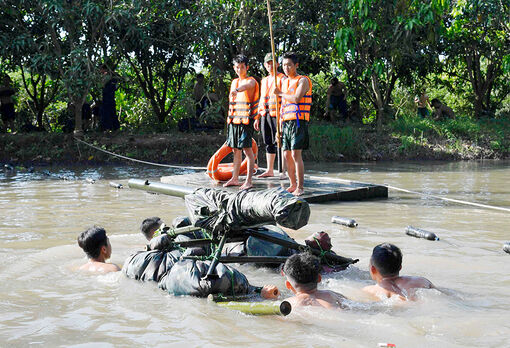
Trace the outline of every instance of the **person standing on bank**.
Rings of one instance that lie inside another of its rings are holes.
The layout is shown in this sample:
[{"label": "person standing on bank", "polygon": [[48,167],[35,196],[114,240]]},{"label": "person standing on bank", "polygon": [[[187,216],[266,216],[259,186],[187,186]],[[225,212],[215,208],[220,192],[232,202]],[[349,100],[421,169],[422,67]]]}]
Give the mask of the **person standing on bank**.
[{"label": "person standing on bank", "polygon": [[283,81],[281,90],[276,86],[274,93],[282,98],[281,118],[282,122],[282,147],[286,161],[288,174],[290,181],[290,185],[286,190],[297,196],[304,194],[304,165],[302,157],[302,151],[308,149],[309,145],[308,124],[309,120],[312,100],[312,83],[309,77],[296,74],[299,63],[297,55],[293,52],[288,52],[283,55],[283,70],[288,78]]},{"label": "person standing on bank", "polygon": [[118,88],[119,78],[114,72],[109,70],[109,69],[106,65],[102,65],[100,71],[103,76],[102,103],[100,112],[101,116],[100,125],[102,130],[110,130],[115,131],[119,129],[120,125],[116,109],[115,93]]},{"label": "person standing on bank", "polygon": [[[256,131],[261,131],[266,147],[266,155],[267,167],[266,171],[259,176],[259,178],[270,177],[274,177],[274,163],[278,149],[276,140],[277,126],[276,114],[277,110],[276,96],[272,92],[274,85],[281,89],[282,84],[282,80],[286,78],[283,73],[277,73],[276,82],[275,81],[273,66],[273,60],[272,53],[266,53],[264,60],[264,68],[268,71],[269,75],[261,80],[261,87],[260,100],[258,108],[258,114],[259,118],[255,120],[254,127]],[[282,166],[280,175],[282,176],[284,172]],[[278,153],[278,161],[281,163],[280,155]],[[281,99],[280,97],[278,105],[281,105]],[[276,68],[278,68],[278,62],[276,62]]]},{"label": "person standing on bank", "polygon": [[0,87],[0,112],[3,124],[3,131],[7,132],[8,127],[12,133],[14,131],[14,122],[16,114],[12,97],[15,93],[15,91],[12,87],[12,81],[9,76],[10,75],[5,74],[3,78],[2,84]]},{"label": "person standing on bank", "polygon": [[433,110],[432,109],[429,102],[429,98],[425,91],[420,91],[417,96],[416,96],[414,101],[417,107],[417,112],[418,116],[422,118],[426,118],[430,115],[429,110]]},{"label": "person standing on bank", "polygon": [[227,120],[227,145],[232,148],[234,153],[233,170],[233,175],[231,179],[224,184],[224,187],[240,185],[239,178],[238,180],[242,156],[243,151],[248,159],[247,173],[245,181],[240,187],[241,191],[252,187],[252,179],[255,163],[255,159],[252,147],[253,126],[254,120],[259,118],[258,117],[259,85],[255,79],[247,75],[249,64],[248,58],[244,55],[240,54],[234,58],[233,63],[234,70],[238,77],[232,81],[229,98],[229,110]]}]

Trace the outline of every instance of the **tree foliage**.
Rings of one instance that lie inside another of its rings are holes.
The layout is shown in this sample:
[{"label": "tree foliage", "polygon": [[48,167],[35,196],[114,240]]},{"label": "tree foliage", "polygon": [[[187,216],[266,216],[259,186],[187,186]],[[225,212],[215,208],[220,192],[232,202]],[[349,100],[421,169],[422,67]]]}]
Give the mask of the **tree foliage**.
[{"label": "tree foliage", "polygon": [[186,74],[190,72],[190,65],[198,58],[191,53],[196,39],[196,29],[198,22],[193,14],[196,10],[194,4],[189,1],[162,1],[136,0],[119,6],[119,7],[111,21],[109,31],[111,42],[119,51],[132,70],[137,82],[150,104],[160,123],[164,122],[177,101],[178,93],[182,88]]},{"label": "tree foliage", "polygon": [[396,1],[374,0],[349,0],[344,2],[340,28],[336,34],[335,41],[338,52],[337,58],[339,63],[346,71],[350,82],[361,85],[363,96],[371,103],[377,114],[378,126],[382,124],[385,112],[391,100],[393,90],[397,79],[409,79],[411,72],[416,71],[423,75],[430,64],[427,47],[433,45],[439,34],[441,17],[444,6],[444,1],[436,0],[425,2],[418,0],[400,0]]},{"label": "tree foliage", "polygon": [[[0,72],[14,72],[18,74],[35,120],[42,126],[44,109],[56,98],[71,105],[75,113],[76,131],[81,130],[81,106],[88,95],[100,96],[101,82],[100,65],[107,64],[111,70],[117,67],[125,81],[122,93],[131,95],[123,100],[133,103],[125,106],[148,105],[160,125],[170,125],[182,110],[184,101],[195,72],[205,72],[220,100],[227,101],[228,82],[233,78],[231,63],[235,54],[244,53],[251,59],[250,74],[260,77],[266,74],[262,65],[263,55],[271,50],[266,1],[240,0],[0,0]],[[273,25],[277,55],[291,50],[301,54],[300,72],[325,78],[340,72],[349,89],[349,99],[354,105],[361,104],[376,116],[379,127],[392,113],[391,106],[395,97],[395,86],[412,89],[420,80],[433,79],[461,97],[470,92],[475,115],[492,115],[508,101],[510,69],[509,2],[499,0],[389,0],[271,0]]]},{"label": "tree foliage", "polygon": [[459,83],[468,83],[472,85],[475,115],[491,114],[510,92],[510,85],[507,80],[510,75],[510,5],[509,1],[493,0],[463,0],[453,2],[450,11],[443,43],[443,53],[447,58],[445,62],[445,69],[450,72],[458,78]]}]

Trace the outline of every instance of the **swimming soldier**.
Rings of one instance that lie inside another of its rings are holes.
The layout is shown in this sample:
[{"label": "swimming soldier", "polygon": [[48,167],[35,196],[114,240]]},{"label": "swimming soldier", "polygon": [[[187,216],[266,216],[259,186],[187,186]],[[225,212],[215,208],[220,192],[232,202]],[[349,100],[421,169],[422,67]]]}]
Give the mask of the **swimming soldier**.
[{"label": "swimming soldier", "polygon": [[416,291],[420,289],[437,289],[428,279],[418,276],[401,276],[399,273],[402,267],[402,251],[396,246],[389,243],[384,243],[376,246],[373,250],[369,265],[369,270],[371,277],[377,284],[363,288],[364,291],[370,294],[379,300],[396,296],[403,301],[416,299]]},{"label": "swimming soldier", "polygon": [[110,263],[106,263],[106,260],[110,258],[112,253],[112,248],[109,239],[106,234],[106,232],[103,227],[94,226],[81,233],[78,237],[78,244],[86,254],[88,258],[88,262],[80,267],[79,270],[97,273],[104,273],[120,271],[120,269],[116,264]]},{"label": "swimming soldier", "polygon": [[291,303],[292,307],[311,306],[317,306],[332,309],[336,309],[344,308],[347,300],[342,294],[328,290],[318,290],[317,285],[322,280],[320,272],[322,267],[318,258],[308,253],[303,253],[299,254],[295,254],[288,258],[285,263],[283,268],[283,272],[287,279],[285,285],[295,296],[285,299]]}]

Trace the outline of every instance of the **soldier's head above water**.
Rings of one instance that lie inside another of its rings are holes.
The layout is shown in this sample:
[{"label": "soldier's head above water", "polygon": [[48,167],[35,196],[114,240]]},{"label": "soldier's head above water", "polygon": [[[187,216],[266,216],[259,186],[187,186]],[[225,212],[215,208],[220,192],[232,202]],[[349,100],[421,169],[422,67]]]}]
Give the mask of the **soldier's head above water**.
[{"label": "soldier's head above water", "polygon": [[321,265],[318,258],[309,253],[294,254],[286,260],[283,270],[288,282],[294,289],[302,289],[308,291],[315,289],[320,281],[320,275]]},{"label": "soldier's head above water", "polygon": [[96,226],[93,226],[80,234],[77,239],[79,245],[86,254],[89,260],[86,264],[83,265],[78,269],[86,271],[103,273],[119,271],[120,269],[117,265],[105,262],[111,257],[112,252],[112,248],[108,237],[104,228]]},{"label": "soldier's head above water", "polygon": [[286,260],[283,270],[287,279],[286,286],[295,296],[286,299],[293,307],[308,306],[313,306],[336,309],[345,307],[346,298],[339,293],[328,290],[318,290],[317,286],[321,279],[320,271],[322,267],[318,258],[309,253],[294,254]]},{"label": "soldier's head above water", "polygon": [[144,220],[141,225],[140,229],[142,233],[146,238],[149,241],[153,238],[156,231],[161,228],[164,227],[164,222],[158,217],[149,217]]}]

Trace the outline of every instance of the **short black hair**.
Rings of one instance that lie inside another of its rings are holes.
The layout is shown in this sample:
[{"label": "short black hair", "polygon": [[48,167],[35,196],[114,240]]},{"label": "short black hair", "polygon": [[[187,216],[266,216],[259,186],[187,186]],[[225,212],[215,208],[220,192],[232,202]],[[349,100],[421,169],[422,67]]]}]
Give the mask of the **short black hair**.
[{"label": "short black hair", "polygon": [[435,103],[440,104],[442,103],[438,100],[440,99],[435,98],[431,100],[431,104],[433,107]]},{"label": "short black hair", "polygon": [[378,271],[382,276],[393,276],[398,275],[401,268],[402,262],[402,253],[400,249],[396,246],[392,244],[388,243],[384,243],[376,246],[373,250],[371,258],[371,263]]},{"label": "short black hair", "polygon": [[198,73],[196,76],[197,79],[202,78],[204,78],[204,74],[202,73]]},{"label": "short black hair", "polygon": [[299,59],[297,54],[296,53],[291,51],[292,52],[287,52],[283,54],[283,59],[291,59],[294,64],[299,63]]},{"label": "short black hair", "polygon": [[234,64],[236,63],[238,64],[243,63],[247,66],[249,65],[249,61],[248,57],[243,54],[239,54],[233,58],[233,62]]},{"label": "short black hair", "polygon": [[339,81],[337,77],[332,77],[331,80],[331,84],[335,86],[336,85],[340,82]]},{"label": "short black hair", "polygon": [[317,287],[318,278],[322,267],[318,258],[309,253],[301,253],[299,254],[295,254],[289,257],[286,261],[283,268],[284,273],[294,282],[301,287],[304,287],[310,290]]},{"label": "short black hair", "polygon": [[77,239],[79,246],[83,249],[86,254],[88,258],[93,259],[98,258],[101,252],[101,247],[108,245],[108,237],[106,236],[106,232],[104,228],[98,226],[94,226],[89,228],[85,231],[80,234]]},{"label": "short black hair", "polygon": [[154,229],[159,227],[163,222],[159,217],[150,217],[143,220],[143,221],[140,228],[141,231],[148,241],[151,239],[153,235]]}]

